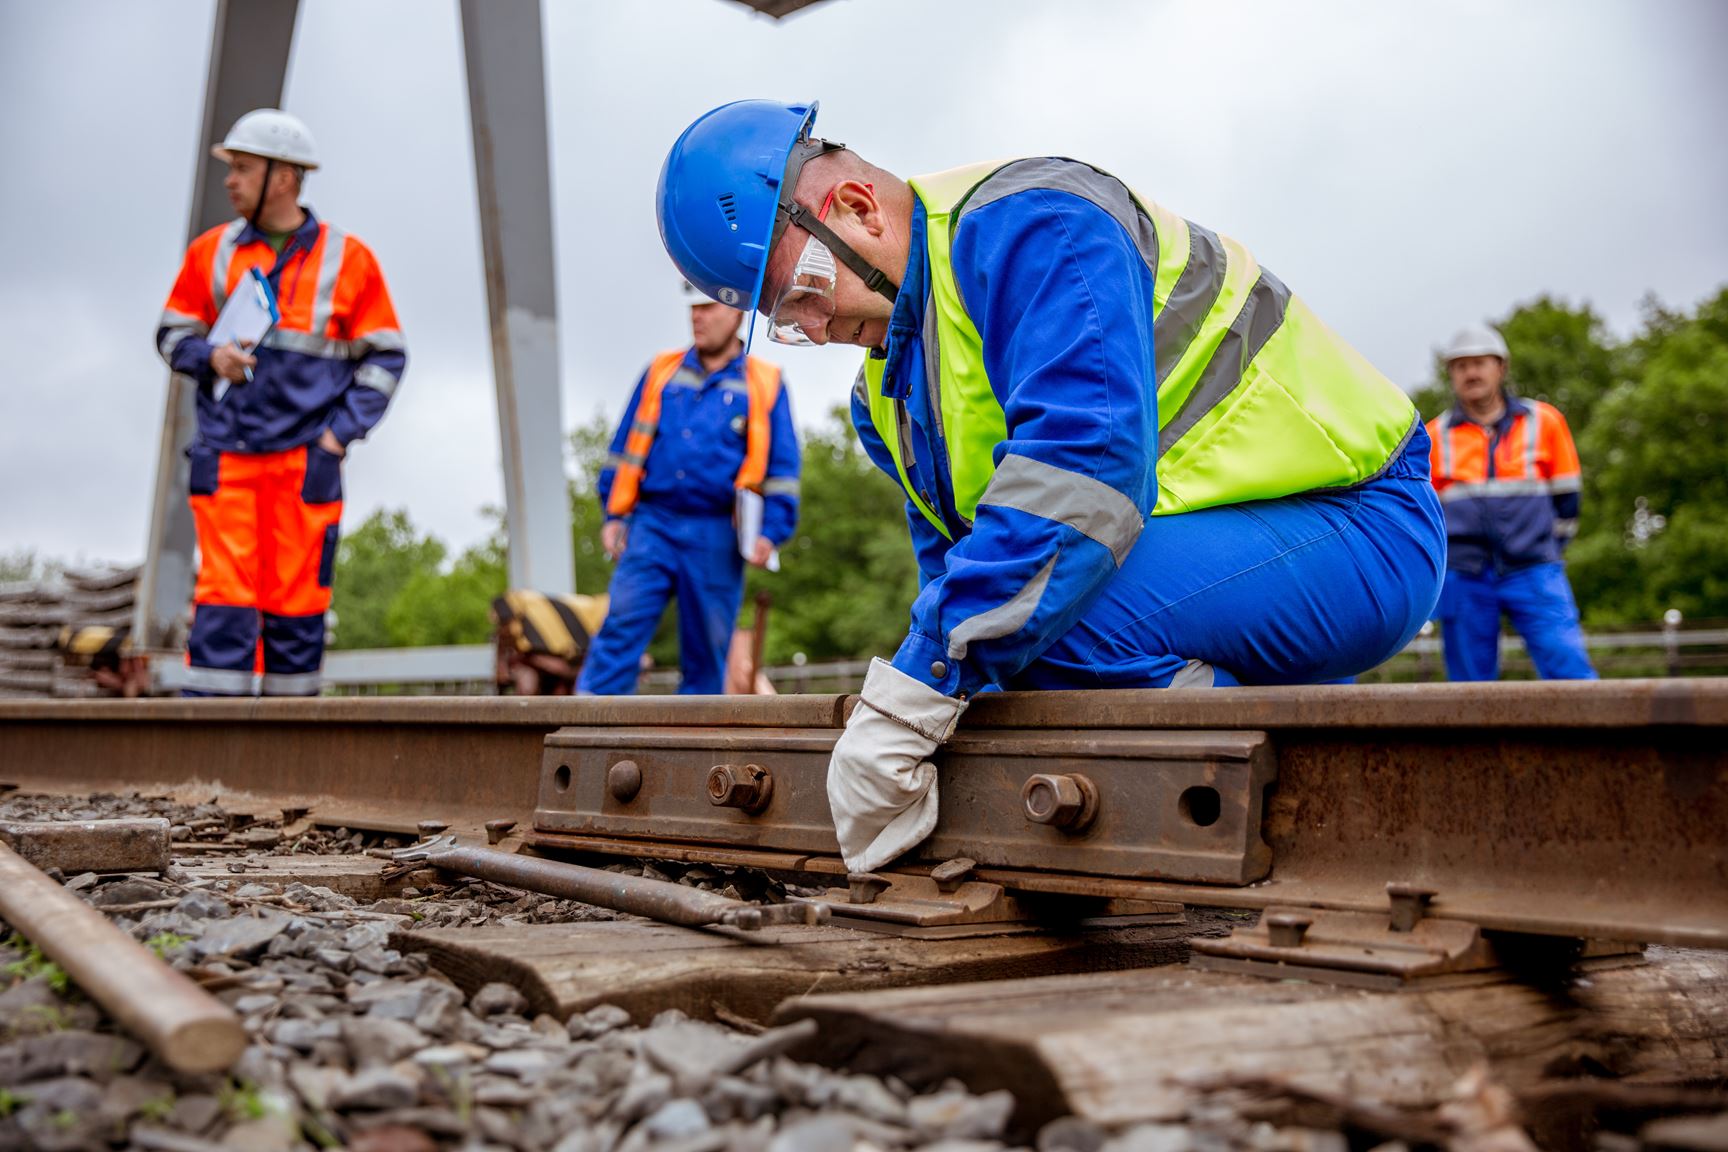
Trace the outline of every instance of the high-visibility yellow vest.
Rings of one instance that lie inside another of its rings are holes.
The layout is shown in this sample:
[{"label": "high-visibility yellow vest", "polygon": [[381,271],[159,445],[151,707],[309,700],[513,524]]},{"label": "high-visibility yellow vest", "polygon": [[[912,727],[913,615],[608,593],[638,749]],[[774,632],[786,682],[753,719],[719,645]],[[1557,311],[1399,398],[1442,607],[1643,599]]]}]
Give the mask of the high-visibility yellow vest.
[{"label": "high-visibility yellow vest", "polygon": [[[617,462],[614,480],[607,503],[608,515],[628,516],[637,502],[647,459],[657,432],[664,388],[680,370],[686,353],[682,348],[660,353],[651,363],[621,459]],[[780,367],[752,356],[745,358],[745,378],[747,397],[746,453],[734,482],[735,488],[760,490],[766,475],[771,447],[771,414],[781,390]]]},{"label": "high-visibility yellow vest", "polygon": [[[923,351],[939,360],[937,397],[956,509],[969,525],[994,471],[994,449],[1007,438],[1005,416],[985,369],[981,336],[965,310],[950,263],[952,236],[965,212],[1015,192],[1037,187],[1071,192],[1099,204],[1123,223],[1153,272],[1156,388],[1159,428],[1155,516],[1360,484],[1382,472],[1417,425],[1411,400],[1325,325],[1238,243],[1140,198],[1111,176],[1071,161],[1044,158],[967,166],[909,181],[925,210],[930,283],[926,309],[934,309],[936,340]],[[885,359],[867,358],[863,372],[871,418],[915,507],[945,536],[953,536],[938,510],[909,483],[902,455],[906,416],[904,401],[881,395]]]}]

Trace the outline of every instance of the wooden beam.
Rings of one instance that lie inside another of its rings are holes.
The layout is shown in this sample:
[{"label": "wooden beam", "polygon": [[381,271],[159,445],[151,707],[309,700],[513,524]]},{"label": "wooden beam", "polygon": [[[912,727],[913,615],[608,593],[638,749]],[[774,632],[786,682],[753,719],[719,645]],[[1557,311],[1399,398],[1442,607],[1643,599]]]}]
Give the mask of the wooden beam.
[{"label": "wooden beam", "polygon": [[797,1055],[872,1073],[892,1072],[913,1083],[957,1076],[976,1092],[1007,1087],[1020,1101],[1019,1123],[1032,1126],[1069,1112],[1110,1125],[1181,1119],[1199,1096],[1231,1087],[1283,1083],[1299,1094],[1339,1094],[1402,1108],[1435,1108],[1471,1068],[1483,1064],[1514,1095],[1536,1086],[1562,1068],[1656,1083],[1707,1082],[1728,1076],[1728,954],[1652,949],[1648,964],[1592,972],[1562,994],[1517,984],[1387,993],[1170,968],[789,999],[774,1015],[776,1024],[814,1018],[820,1027],[817,1039]]}]

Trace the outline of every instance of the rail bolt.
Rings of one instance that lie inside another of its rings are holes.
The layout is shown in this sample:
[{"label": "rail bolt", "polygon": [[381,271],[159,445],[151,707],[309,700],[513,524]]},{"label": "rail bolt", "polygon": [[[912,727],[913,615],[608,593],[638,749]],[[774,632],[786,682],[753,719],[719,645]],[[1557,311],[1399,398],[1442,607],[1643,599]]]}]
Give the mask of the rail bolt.
[{"label": "rail bolt", "polygon": [[1438,893],[1433,889],[1407,883],[1389,882],[1386,887],[1390,906],[1390,929],[1395,932],[1411,932],[1416,924],[1426,916],[1429,904]]},{"label": "rail bolt", "polygon": [[1264,918],[1270,946],[1281,948],[1297,948],[1302,946],[1306,934],[1312,924],[1312,917],[1299,913],[1271,913]]},{"label": "rail bolt", "polygon": [[1030,822],[1048,825],[1070,832],[1080,832],[1090,825],[1097,813],[1098,795],[1096,787],[1087,777],[1077,774],[1034,774],[1026,781],[1021,793],[1025,816]]},{"label": "rail bolt", "polygon": [[620,803],[628,803],[635,798],[641,788],[643,780],[641,770],[635,762],[630,760],[622,760],[612,764],[607,773],[607,789],[612,798]]},{"label": "rail bolt", "polygon": [[501,842],[515,827],[517,821],[501,818],[486,821],[484,825],[487,836],[488,843],[494,845]]},{"label": "rail bolt", "polygon": [[736,765],[725,764],[712,767],[708,774],[706,784],[709,800],[714,806],[736,808],[754,816],[764,810],[770,801],[773,781],[768,769],[752,764]]},{"label": "rail bolt", "polygon": [[441,834],[447,830],[449,826],[447,822],[435,819],[421,819],[416,825],[419,836],[423,839],[428,839]]}]

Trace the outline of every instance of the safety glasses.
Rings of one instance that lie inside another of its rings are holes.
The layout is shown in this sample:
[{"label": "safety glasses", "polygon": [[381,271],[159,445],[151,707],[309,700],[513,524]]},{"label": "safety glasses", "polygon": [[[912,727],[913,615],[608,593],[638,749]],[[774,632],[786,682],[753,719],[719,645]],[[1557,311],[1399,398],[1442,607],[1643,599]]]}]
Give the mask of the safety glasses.
[{"label": "safety glasses", "polygon": [[833,254],[819,239],[809,236],[791,275],[768,314],[770,339],[778,343],[797,346],[807,346],[817,343],[809,333],[822,333],[834,316],[837,269]]},{"label": "safety glasses", "polygon": [[[834,255],[825,243],[812,234],[808,236],[790,277],[779,293],[772,308],[763,310],[769,318],[769,337],[775,342],[797,346],[808,346],[817,343],[810,333],[824,333],[834,316],[837,267]],[[816,215],[817,222],[824,222],[835,195],[835,189],[829,191]]]}]

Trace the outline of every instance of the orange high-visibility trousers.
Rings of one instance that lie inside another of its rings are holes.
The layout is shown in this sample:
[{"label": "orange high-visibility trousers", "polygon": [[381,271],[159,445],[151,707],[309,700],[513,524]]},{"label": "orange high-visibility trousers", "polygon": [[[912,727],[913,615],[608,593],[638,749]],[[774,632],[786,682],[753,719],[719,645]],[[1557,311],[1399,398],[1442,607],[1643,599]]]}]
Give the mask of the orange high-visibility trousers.
[{"label": "orange high-visibility trousers", "polygon": [[201,556],[188,649],[187,695],[251,695],[255,670],[262,671],[261,690],[265,695],[310,695],[319,691],[325,615],[330,603],[342,505],[340,458],[314,444],[276,453],[244,455],[195,446],[191,453],[191,500]]}]

